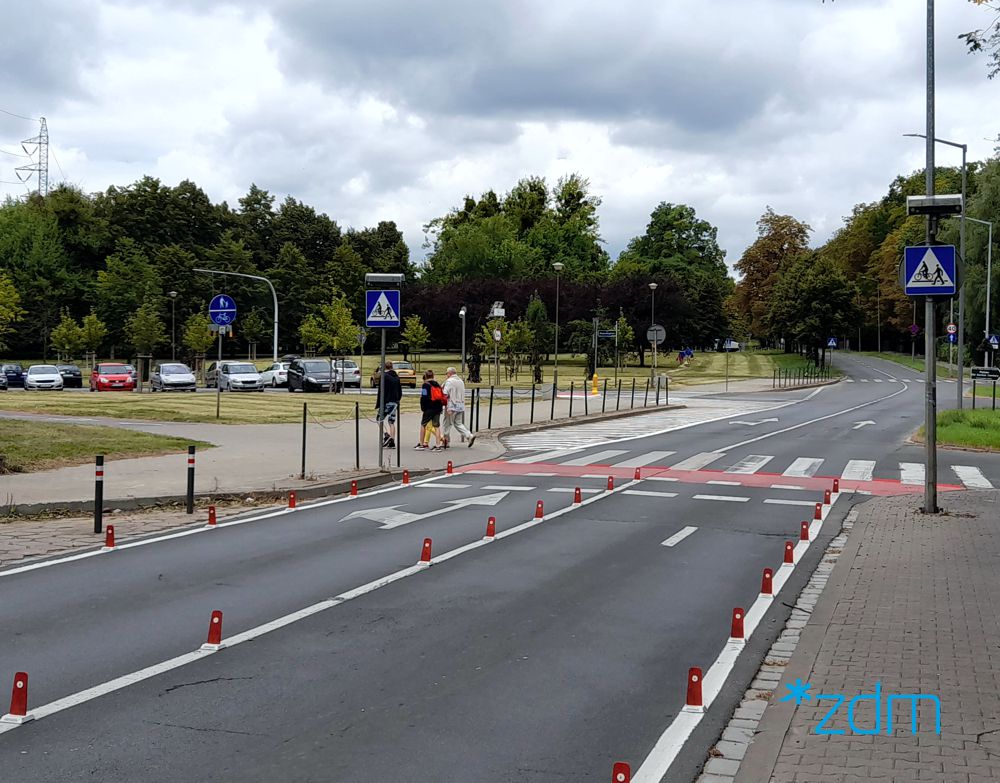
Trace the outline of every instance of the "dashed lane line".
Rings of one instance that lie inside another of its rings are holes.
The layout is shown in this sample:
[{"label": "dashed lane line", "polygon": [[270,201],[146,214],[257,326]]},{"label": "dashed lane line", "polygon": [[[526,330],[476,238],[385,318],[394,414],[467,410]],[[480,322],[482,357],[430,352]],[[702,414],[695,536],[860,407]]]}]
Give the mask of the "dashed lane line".
[{"label": "dashed lane line", "polygon": [[749,497],[741,496],[715,495],[701,494],[695,494],[692,498],[699,500],[721,501],[728,502],[747,502],[751,499]]},{"label": "dashed lane line", "polygon": [[661,543],[662,546],[671,547],[675,546],[690,535],[697,531],[698,528],[694,526],[686,526],[676,533]]}]

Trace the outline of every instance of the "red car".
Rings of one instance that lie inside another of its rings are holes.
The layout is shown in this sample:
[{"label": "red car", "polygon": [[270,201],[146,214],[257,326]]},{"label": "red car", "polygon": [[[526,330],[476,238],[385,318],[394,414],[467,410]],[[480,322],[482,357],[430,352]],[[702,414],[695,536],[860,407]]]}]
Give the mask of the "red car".
[{"label": "red car", "polygon": [[90,391],[109,391],[113,390],[132,391],[135,387],[135,380],[129,373],[126,365],[119,363],[100,363],[94,369],[91,374],[89,383]]}]

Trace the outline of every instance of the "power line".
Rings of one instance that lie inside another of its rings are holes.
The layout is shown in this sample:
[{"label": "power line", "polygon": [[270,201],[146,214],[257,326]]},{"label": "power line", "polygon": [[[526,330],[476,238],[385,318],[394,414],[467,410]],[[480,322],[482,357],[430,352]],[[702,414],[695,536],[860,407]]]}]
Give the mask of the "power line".
[{"label": "power line", "polygon": [[12,152],[6,150],[0,149],[0,153],[3,153],[11,156],[25,158],[30,158],[30,156],[25,154]]},{"label": "power line", "polygon": [[0,108],[0,113],[28,121],[34,122],[38,122],[39,118],[28,117],[23,115]]},{"label": "power line", "polygon": [[52,156],[55,161],[58,168],[63,182],[66,182],[67,179],[65,174],[60,165],[53,149],[51,152]]}]

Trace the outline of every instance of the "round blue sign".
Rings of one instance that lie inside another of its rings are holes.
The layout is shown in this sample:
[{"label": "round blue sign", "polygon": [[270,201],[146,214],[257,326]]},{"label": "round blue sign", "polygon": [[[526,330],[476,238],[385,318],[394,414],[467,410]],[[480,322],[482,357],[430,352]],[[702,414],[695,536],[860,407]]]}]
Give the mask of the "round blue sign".
[{"label": "round blue sign", "polygon": [[216,325],[228,325],[233,323],[236,319],[237,309],[235,301],[230,296],[223,294],[215,296],[212,300],[209,307],[209,317]]}]

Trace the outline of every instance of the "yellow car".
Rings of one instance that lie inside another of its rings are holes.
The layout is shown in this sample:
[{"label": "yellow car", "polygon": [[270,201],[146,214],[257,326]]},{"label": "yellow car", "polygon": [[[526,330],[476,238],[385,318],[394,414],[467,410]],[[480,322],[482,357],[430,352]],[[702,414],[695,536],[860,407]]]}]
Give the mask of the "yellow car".
[{"label": "yellow car", "polygon": [[[417,381],[416,372],[411,362],[405,361],[393,361],[393,368],[396,372],[400,380],[402,386],[407,386],[414,390],[417,385]],[[377,366],[370,377],[370,384],[372,388],[377,388],[379,384],[379,379],[381,368]]]}]

